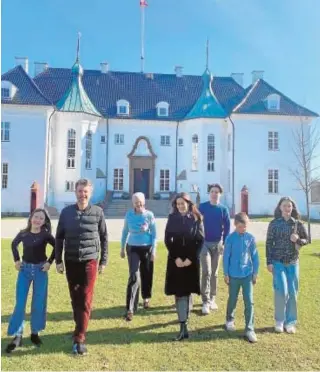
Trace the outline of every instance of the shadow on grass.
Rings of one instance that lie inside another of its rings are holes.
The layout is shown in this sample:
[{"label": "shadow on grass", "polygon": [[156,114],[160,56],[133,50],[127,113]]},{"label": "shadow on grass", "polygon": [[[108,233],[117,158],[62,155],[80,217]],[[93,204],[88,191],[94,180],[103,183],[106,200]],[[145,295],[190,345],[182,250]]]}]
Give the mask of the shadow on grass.
[{"label": "shadow on grass", "polygon": [[320,258],[320,252],[318,253],[312,253],[309,255]]},{"label": "shadow on grass", "polygon": [[[87,332],[86,344],[88,345],[89,351],[94,349],[93,345],[126,345],[144,343],[164,343],[171,342],[178,335],[179,327],[176,321],[171,321],[167,323],[156,323],[134,328],[130,328],[127,326],[90,331]],[[41,337],[44,344],[39,348],[34,347],[29,339],[25,338],[23,347],[16,349],[12,354],[6,354],[4,350],[5,346],[12,338],[4,338],[2,341],[3,346],[2,351],[2,356],[13,357],[19,357],[23,355],[31,355],[61,353],[71,354],[72,341],[71,337],[71,333],[61,333],[59,334],[49,335],[43,334]],[[190,330],[190,338],[182,342],[189,343],[226,340],[231,339],[244,339],[244,335],[243,331],[227,332],[224,328],[224,324],[193,330],[192,326]],[[173,332],[154,332],[160,328],[164,328],[175,324],[178,328]],[[273,332],[273,327],[265,327],[267,328],[256,329],[257,333]],[[179,345],[179,342],[172,342],[172,347]]]}]

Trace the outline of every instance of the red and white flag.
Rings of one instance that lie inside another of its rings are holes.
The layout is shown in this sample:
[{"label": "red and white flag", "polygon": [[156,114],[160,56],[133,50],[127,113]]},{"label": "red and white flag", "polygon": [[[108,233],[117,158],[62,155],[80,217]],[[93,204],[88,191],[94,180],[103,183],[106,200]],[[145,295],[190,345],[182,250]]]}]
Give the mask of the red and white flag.
[{"label": "red and white flag", "polygon": [[148,5],[147,0],[140,0],[140,7],[147,7]]}]

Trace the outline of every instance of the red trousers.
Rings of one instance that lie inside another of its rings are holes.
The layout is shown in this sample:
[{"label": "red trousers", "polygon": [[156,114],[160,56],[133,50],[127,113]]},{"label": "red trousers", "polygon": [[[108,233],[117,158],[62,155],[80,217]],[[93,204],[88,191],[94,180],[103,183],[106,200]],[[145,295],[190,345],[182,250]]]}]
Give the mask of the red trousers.
[{"label": "red trousers", "polygon": [[65,262],[66,270],[66,274],[68,282],[71,301],[72,305],[75,324],[75,329],[73,337],[75,342],[84,342],[87,329],[90,317],[92,304],[95,280],[97,275],[98,263],[96,260],[88,260],[90,261],[77,262],[67,261]]}]

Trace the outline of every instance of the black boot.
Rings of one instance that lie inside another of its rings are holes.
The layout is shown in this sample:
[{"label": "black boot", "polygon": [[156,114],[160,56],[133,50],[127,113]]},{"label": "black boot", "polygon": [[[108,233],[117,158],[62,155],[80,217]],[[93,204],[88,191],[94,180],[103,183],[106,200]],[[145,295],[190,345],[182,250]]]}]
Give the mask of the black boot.
[{"label": "black boot", "polygon": [[15,351],[16,347],[21,347],[22,345],[22,336],[16,336],[11,342],[11,343],[7,345],[6,349],[6,353],[11,353],[14,349]]},{"label": "black boot", "polygon": [[175,337],[174,341],[182,341],[184,339],[189,338],[189,332],[188,334],[187,324],[184,322],[180,322],[180,331],[176,338]]},{"label": "black boot", "polygon": [[35,346],[40,347],[42,344],[42,342],[38,334],[34,334],[32,333],[30,337],[31,341]]}]

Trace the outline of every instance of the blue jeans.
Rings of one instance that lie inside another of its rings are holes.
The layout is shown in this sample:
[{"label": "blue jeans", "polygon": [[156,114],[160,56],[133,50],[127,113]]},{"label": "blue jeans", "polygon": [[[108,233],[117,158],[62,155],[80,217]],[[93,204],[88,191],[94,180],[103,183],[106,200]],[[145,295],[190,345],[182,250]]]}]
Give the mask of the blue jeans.
[{"label": "blue jeans", "polygon": [[31,264],[22,262],[21,268],[18,275],[16,287],[16,304],[8,326],[8,336],[17,335],[23,335],[24,324],[26,305],[30,284],[33,283],[33,291],[31,309],[31,333],[37,333],[44,329],[46,324],[47,299],[48,279],[48,273],[41,271],[44,263],[36,264]]},{"label": "blue jeans", "polygon": [[245,317],[246,331],[254,330],[254,310],[253,295],[253,291],[252,274],[244,278],[235,278],[229,277],[229,296],[227,305],[227,309],[226,320],[229,321],[234,321],[235,317],[235,311],[240,288],[242,288],[242,292],[245,308],[244,313]]},{"label": "blue jeans", "polygon": [[273,264],[273,283],[274,293],[275,315],[275,321],[284,323],[286,325],[295,325],[297,321],[297,299],[299,283],[299,263],[287,265],[280,263],[282,262],[274,261]]}]

